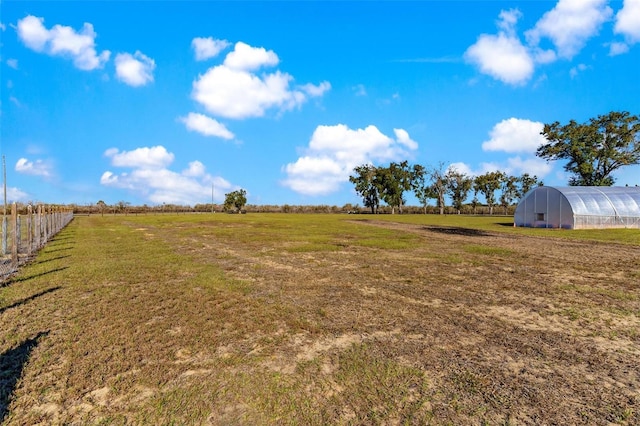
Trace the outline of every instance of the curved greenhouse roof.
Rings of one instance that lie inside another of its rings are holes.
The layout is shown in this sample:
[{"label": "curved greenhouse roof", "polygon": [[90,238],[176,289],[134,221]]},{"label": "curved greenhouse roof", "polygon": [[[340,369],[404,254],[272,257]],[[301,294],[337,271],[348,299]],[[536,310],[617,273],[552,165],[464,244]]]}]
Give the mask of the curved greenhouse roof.
[{"label": "curved greenhouse roof", "polygon": [[517,206],[514,218],[515,226],[566,228],[570,229],[587,228],[640,228],[640,187],[582,187],[578,186],[562,187],[549,187],[544,186],[535,188],[527,193]]}]

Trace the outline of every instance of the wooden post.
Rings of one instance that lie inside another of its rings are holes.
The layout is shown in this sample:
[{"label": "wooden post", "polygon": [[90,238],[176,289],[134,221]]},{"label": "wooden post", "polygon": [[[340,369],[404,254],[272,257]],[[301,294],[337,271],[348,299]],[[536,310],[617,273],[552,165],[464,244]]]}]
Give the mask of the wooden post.
[{"label": "wooden post", "polygon": [[17,267],[18,263],[18,223],[17,206],[14,201],[11,208],[11,217],[12,237],[13,235],[12,242],[12,255],[11,260],[14,267]]},{"label": "wooden post", "polygon": [[33,249],[32,244],[33,238],[33,234],[32,211],[32,206],[28,204],[27,211],[27,253],[30,257],[31,256]]},{"label": "wooden post", "polygon": [[50,225],[50,221],[49,219],[50,215],[48,214],[48,210],[46,206],[44,208],[44,218],[45,222],[44,233],[44,238],[43,245],[46,244],[49,238]]}]

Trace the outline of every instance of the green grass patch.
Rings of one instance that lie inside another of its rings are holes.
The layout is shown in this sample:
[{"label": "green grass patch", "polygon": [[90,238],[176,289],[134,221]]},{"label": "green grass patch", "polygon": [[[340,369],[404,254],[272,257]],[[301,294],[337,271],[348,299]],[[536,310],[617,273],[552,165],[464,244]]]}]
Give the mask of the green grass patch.
[{"label": "green grass patch", "polygon": [[511,250],[507,249],[498,247],[485,246],[483,245],[467,244],[462,247],[464,252],[472,254],[477,254],[489,256],[509,256],[515,253]]}]

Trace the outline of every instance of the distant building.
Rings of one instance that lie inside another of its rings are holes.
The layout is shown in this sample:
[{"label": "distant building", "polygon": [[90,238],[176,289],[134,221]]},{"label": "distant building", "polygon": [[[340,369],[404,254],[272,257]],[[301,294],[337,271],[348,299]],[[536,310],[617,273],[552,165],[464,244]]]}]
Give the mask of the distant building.
[{"label": "distant building", "polygon": [[640,187],[591,187],[580,186],[558,187],[541,186],[530,190],[523,198],[517,206],[514,217],[514,226],[574,229],[633,228],[640,228]]}]

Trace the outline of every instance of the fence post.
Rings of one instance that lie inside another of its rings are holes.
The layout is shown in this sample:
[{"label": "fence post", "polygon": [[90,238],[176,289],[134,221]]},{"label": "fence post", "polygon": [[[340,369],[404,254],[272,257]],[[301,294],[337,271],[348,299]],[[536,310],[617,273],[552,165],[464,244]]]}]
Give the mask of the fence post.
[{"label": "fence post", "polygon": [[6,214],[3,215],[2,224],[2,241],[1,254],[4,255],[8,253],[7,249],[8,249],[7,245],[8,241],[8,233],[7,218]]},{"label": "fence post", "polygon": [[18,253],[19,255],[23,248],[22,241],[23,236],[22,227],[22,218],[19,212],[17,212],[17,221],[16,234],[17,246]]},{"label": "fence post", "polygon": [[12,236],[13,236],[12,241],[12,255],[11,260],[14,267],[17,267],[18,263],[18,223],[17,206],[14,201],[11,208],[11,219],[13,231]]},{"label": "fence post", "polygon": [[28,204],[27,211],[27,253],[30,257],[31,256],[33,247],[32,248],[33,235],[32,212],[32,206]]},{"label": "fence post", "polygon": [[50,215],[46,206],[44,208],[44,218],[45,222],[44,235],[44,239],[43,243],[46,244],[49,238],[50,226]]}]

